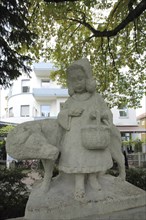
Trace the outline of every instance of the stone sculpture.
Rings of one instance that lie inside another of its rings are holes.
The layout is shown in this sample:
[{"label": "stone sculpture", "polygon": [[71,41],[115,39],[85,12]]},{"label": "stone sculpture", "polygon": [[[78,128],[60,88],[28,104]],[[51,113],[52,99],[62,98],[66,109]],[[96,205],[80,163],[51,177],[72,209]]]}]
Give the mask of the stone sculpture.
[{"label": "stone sculpture", "polygon": [[[47,219],[54,220],[79,218],[89,216],[93,214],[102,214],[127,208],[135,207],[133,200],[130,195],[134,193],[136,200],[139,205],[144,205],[144,195],[142,190],[138,189],[125,181],[125,174],[124,157],[121,151],[121,140],[119,132],[112,121],[112,114],[101,96],[95,92],[96,84],[92,76],[92,71],[88,59],[84,58],[71,64],[67,70],[67,81],[69,93],[69,97],[65,103],[63,108],[58,115],[57,119],[49,119],[23,123],[19,125],[10,132],[7,138],[7,150],[10,155],[17,159],[41,159],[44,165],[45,175],[42,183],[35,186],[30,195],[26,208],[25,219]],[[106,174],[106,171],[111,168],[113,164],[112,159],[117,161],[119,169],[119,177],[116,178]],[[55,178],[51,180],[54,164],[60,151],[61,155],[59,161],[59,175]],[[128,195],[132,202],[130,207],[127,198]]]},{"label": "stone sculpture", "polygon": [[95,82],[92,77],[92,72],[91,67],[87,59],[83,59],[73,63],[67,70],[67,77],[69,93],[70,96],[64,105],[64,109],[59,113],[58,118],[58,122],[60,126],[64,129],[64,135],[62,143],[61,152],[61,156],[59,166],[59,170],[60,170],[66,173],[73,173],[75,176],[75,199],[82,200],[85,196],[85,178],[86,174],[91,186],[92,187],[100,191],[101,187],[98,182],[98,176],[101,172],[105,172],[113,166],[112,159],[109,147],[110,141],[110,131],[112,127],[112,122],[110,118],[111,113],[104,101],[100,95],[95,93],[96,86]]}]

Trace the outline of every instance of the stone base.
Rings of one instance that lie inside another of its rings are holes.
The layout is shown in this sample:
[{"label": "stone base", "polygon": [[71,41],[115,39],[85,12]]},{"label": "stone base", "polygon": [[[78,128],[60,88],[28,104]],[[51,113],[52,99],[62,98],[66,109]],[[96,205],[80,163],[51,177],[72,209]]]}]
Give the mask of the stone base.
[{"label": "stone base", "polygon": [[83,202],[76,201],[74,198],[74,175],[62,175],[52,181],[50,189],[47,193],[43,191],[43,188],[41,189],[39,184],[33,189],[29,198],[26,208],[25,216],[25,220],[70,220],[77,219],[75,220],[92,219],[98,219],[99,215],[101,220],[101,215],[105,219],[109,219],[109,216],[114,213],[144,206],[146,205],[146,192],[142,190],[127,182],[120,181],[118,178],[108,175],[101,176],[99,179],[99,182],[102,188],[101,192],[90,188],[90,185],[86,184],[86,200]]},{"label": "stone base", "polygon": [[[135,208],[122,211],[116,212],[111,213],[106,215],[94,215],[82,218],[79,219],[79,218],[75,220],[145,220],[146,218],[146,206],[142,206],[144,207]],[[17,218],[9,219],[10,220],[25,220],[24,217],[19,217],[21,218]],[[38,220],[37,218],[36,220]],[[44,220],[46,220],[45,218]]]}]

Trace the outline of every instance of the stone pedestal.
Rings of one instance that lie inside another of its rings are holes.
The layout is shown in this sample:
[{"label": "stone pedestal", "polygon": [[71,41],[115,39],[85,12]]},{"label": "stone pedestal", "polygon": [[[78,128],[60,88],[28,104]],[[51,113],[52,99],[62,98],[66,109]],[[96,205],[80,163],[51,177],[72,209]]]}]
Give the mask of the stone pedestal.
[{"label": "stone pedestal", "polygon": [[[38,184],[32,191],[27,204],[26,209],[24,220],[70,220],[74,219],[78,220],[89,219],[98,219],[99,216],[103,216],[103,219],[108,219],[109,216],[120,211],[124,211],[137,208],[142,207],[146,205],[146,192],[142,190],[127,182],[122,181],[118,178],[108,175],[101,176],[99,180],[102,190],[98,191],[91,189],[90,185],[86,184],[86,197],[85,201],[81,202],[74,200],[74,175],[61,175],[52,181],[50,189],[48,192],[45,192],[43,188]],[[90,215],[93,218],[89,218]]]},{"label": "stone pedestal", "polygon": [[[140,207],[126,210],[110,213],[105,215],[94,215],[86,217],[75,219],[73,220],[145,220],[146,218],[146,206],[142,206],[144,207]],[[8,220],[26,220],[22,217],[18,218],[10,219]],[[36,220],[38,220],[37,218]]]}]

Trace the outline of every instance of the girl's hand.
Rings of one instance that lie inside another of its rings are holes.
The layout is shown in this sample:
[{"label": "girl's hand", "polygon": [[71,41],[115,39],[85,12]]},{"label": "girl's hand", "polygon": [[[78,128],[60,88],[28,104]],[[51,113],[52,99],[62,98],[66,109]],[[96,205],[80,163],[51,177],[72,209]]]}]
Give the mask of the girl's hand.
[{"label": "girl's hand", "polygon": [[101,118],[101,121],[105,126],[110,127],[110,123],[109,118],[107,114],[103,114]]},{"label": "girl's hand", "polygon": [[93,108],[91,108],[90,115],[89,114],[90,119],[94,120],[97,119],[99,123],[100,119],[100,113],[97,109]]},{"label": "girl's hand", "polygon": [[94,110],[90,112],[90,119],[94,120],[95,119],[97,118],[97,114],[96,110]]}]

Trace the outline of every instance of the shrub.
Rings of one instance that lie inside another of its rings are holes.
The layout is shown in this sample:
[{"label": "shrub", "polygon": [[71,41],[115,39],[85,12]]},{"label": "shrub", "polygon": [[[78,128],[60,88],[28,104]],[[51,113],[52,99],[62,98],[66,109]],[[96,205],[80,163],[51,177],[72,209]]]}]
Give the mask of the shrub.
[{"label": "shrub", "polygon": [[146,169],[138,168],[132,168],[126,171],[126,180],[132,184],[146,191]]},{"label": "shrub", "polygon": [[134,149],[135,153],[140,152],[142,152],[142,141],[140,141],[139,139],[135,141],[135,144]]},{"label": "shrub", "polygon": [[[142,168],[129,168],[131,169],[126,169],[126,181],[127,181],[132,184],[146,191],[146,169]],[[114,176],[118,176],[119,172],[117,170],[113,169],[112,169],[108,171],[108,173]]]},{"label": "shrub", "polygon": [[3,141],[0,141],[0,159],[2,160],[6,160],[6,153],[5,144],[5,140],[1,140]]},{"label": "shrub", "polygon": [[3,169],[5,170],[1,170],[0,175],[0,220],[9,218],[18,217],[24,216],[24,214],[26,203],[28,199],[29,193],[27,188],[25,184],[21,182],[22,178],[26,177],[26,174],[23,174],[20,170],[16,169],[15,170],[11,170]]}]

